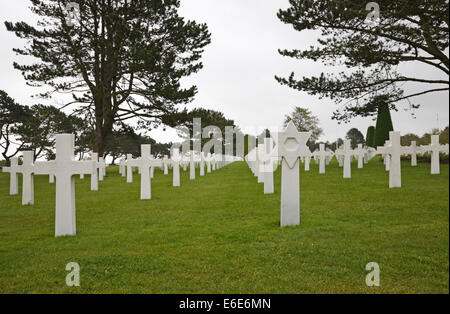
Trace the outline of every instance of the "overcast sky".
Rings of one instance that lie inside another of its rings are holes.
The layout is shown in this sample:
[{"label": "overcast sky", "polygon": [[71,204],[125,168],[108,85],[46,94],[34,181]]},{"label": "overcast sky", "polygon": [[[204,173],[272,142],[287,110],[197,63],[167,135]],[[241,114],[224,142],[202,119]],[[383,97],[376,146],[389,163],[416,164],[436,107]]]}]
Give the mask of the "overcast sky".
[{"label": "overcast sky", "polygon": [[[293,90],[276,82],[273,75],[288,76],[292,70],[298,77],[316,75],[333,69],[323,67],[318,63],[294,60],[280,56],[276,50],[280,48],[306,48],[315,43],[319,33],[309,32],[295,32],[291,27],[280,22],[276,15],[278,9],[288,7],[288,0],[181,0],[180,14],[190,19],[207,24],[212,35],[212,43],[206,47],[203,57],[204,68],[198,73],[184,80],[183,85],[196,84],[199,91],[190,107],[202,107],[221,111],[243,129],[250,128],[281,127],[284,115],[288,114],[295,106],[308,107],[320,120],[320,126],[324,131],[322,140],[334,141],[338,137],[343,138],[351,126],[360,129],[365,136],[367,127],[374,123],[370,118],[356,119],[349,124],[338,125],[336,121],[331,120],[332,112],[338,108],[331,100],[323,99]],[[12,47],[22,47],[24,42],[11,33],[6,31],[3,21],[35,21],[36,19],[28,8],[29,0],[1,0],[0,5],[0,87],[20,103],[28,105],[34,104],[38,101],[29,97],[39,91],[35,88],[27,87],[20,73],[13,69],[12,62],[19,59],[12,51]],[[407,101],[400,103],[400,112],[392,112],[394,128],[402,133],[413,132],[420,135],[436,127],[443,128],[449,124],[449,96],[446,92],[427,95],[415,98],[415,102],[421,103],[422,107],[415,111],[416,120],[406,108],[410,108]],[[441,74],[419,64],[409,64],[407,68],[401,68],[402,73],[412,75],[416,73],[432,78],[443,78]],[[177,140],[175,131],[155,130],[149,134],[158,141],[165,142]],[[405,90],[411,92],[423,90],[417,86],[409,85]],[[51,103],[56,105],[63,102],[62,98],[55,97]]]}]

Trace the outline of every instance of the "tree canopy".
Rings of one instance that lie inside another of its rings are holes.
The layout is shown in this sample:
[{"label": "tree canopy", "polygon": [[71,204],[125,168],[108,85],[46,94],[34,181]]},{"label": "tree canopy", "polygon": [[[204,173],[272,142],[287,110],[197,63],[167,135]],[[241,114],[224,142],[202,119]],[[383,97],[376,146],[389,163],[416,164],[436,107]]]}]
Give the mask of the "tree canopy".
[{"label": "tree canopy", "polygon": [[38,25],[34,26],[24,22],[5,22],[6,29],[27,40],[26,47],[13,49],[17,54],[34,57],[38,61],[30,65],[14,63],[14,67],[22,72],[28,84],[34,86],[46,86],[50,88],[39,95],[49,97],[55,92],[72,94],[74,100],[66,105],[76,104],[76,111],[92,118],[95,123],[94,149],[102,156],[106,137],[111,133],[116,122],[124,122],[133,118],[138,118],[140,123],[149,126],[159,123],[178,111],[176,106],[190,102],[196,93],[196,87],[182,88],[180,82],[182,78],[198,71],[203,67],[200,60],[204,47],[210,43],[210,36],[206,24],[198,24],[193,21],[186,21],[178,15],[179,0],[78,0],[79,9],[74,20],[70,20],[66,1],[56,0],[31,0],[31,10],[40,17]]},{"label": "tree canopy", "polygon": [[367,130],[366,137],[366,145],[369,147],[376,147],[375,144],[375,134],[376,130],[374,126],[369,126]]},{"label": "tree canopy", "polygon": [[[290,7],[279,11],[278,16],[283,23],[290,24],[297,31],[315,30],[321,33],[316,45],[304,50],[279,50],[281,55],[301,60],[309,60],[333,67],[338,66],[343,70],[338,73],[323,73],[316,77],[308,77],[296,78],[294,72],[287,78],[275,76],[277,81],[294,89],[334,100],[341,107],[333,113],[333,119],[346,122],[357,116],[376,116],[380,102],[388,104],[391,110],[396,108],[400,100],[407,100],[412,108],[417,108],[419,104],[412,102],[415,96],[449,90],[449,59],[448,55],[449,39],[449,0],[387,0],[380,3],[379,19],[367,19],[377,13],[366,11],[366,2],[354,0],[328,0],[314,1],[290,0]],[[413,62],[417,62],[437,71],[442,78],[430,79],[421,71],[408,76],[398,73],[397,68],[400,64],[407,65]],[[419,91],[405,94],[403,86],[406,82],[421,86]]]},{"label": "tree canopy", "polygon": [[356,128],[351,128],[347,133],[346,135],[346,139],[351,140],[351,145],[353,150],[354,149],[356,148],[358,144],[364,144],[365,142],[365,140],[363,134]]},{"label": "tree canopy", "polygon": [[385,144],[385,141],[389,140],[389,132],[394,130],[392,121],[389,109],[389,106],[385,105],[379,105],[378,108],[378,112],[375,131],[375,147],[382,146]]},{"label": "tree canopy", "polygon": [[295,107],[293,111],[289,115],[285,115],[284,126],[285,128],[291,120],[293,122],[299,132],[307,132],[311,130],[312,134],[309,140],[310,142],[314,142],[318,140],[323,131],[319,126],[319,119],[315,116],[312,113],[309,109],[300,107]]}]

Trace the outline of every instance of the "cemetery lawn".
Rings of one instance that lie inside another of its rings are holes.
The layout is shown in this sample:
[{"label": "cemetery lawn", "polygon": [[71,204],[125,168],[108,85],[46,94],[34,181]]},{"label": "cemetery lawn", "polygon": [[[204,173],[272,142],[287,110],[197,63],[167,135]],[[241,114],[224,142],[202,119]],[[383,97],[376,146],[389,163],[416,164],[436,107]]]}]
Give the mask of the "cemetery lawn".
[{"label": "cemetery lawn", "polygon": [[[21,206],[21,196],[9,196],[9,174],[0,173],[0,293],[449,293],[449,165],[441,165],[441,175],[430,175],[430,164],[421,164],[413,169],[407,161],[403,163],[403,188],[388,189],[388,174],[379,160],[372,160],[363,170],[356,169],[356,162],[352,166],[352,179],[342,179],[342,169],[334,163],[327,167],[325,175],[318,175],[318,166],[312,161],[310,173],[301,172],[301,226],[280,229],[280,169],[275,173],[275,195],[263,195],[263,185],[258,183],[244,162],[238,162],[193,181],[188,180],[189,171],[181,173],[181,187],[173,189],[171,175],[165,176],[158,169],[152,182],[152,201],[139,201],[139,176],[135,172],[133,184],[119,176],[117,167],[109,167],[105,181],[99,183],[100,191],[91,193],[89,175],[83,180],[76,178],[77,236],[54,238],[54,217],[55,185],[48,184],[48,176],[35,176],[35,206]],[[81,287],[67,287],[65,281],[68,272],[65,268],[68,262],[77,262],[81,268]],[[380,287],[367,287],[365,265],[374,261],[380,265]]]}]

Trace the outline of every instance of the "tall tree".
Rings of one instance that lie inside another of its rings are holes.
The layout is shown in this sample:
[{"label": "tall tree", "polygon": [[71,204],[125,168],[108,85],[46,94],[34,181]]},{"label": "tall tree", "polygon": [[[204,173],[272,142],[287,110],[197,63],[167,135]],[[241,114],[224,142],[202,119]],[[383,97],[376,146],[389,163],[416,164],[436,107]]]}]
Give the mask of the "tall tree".
[{"label": "tall tree", "polygon": [[77,146],[80,135],[86,127],[84,120],[73,116],[69,116],[55,107],[51,106],[42,105],[35,105],[30,108],[31,117],[27,118],[26,122],[15,128],[14,132],[18,142],[22,144],[22,149],[30,150],[34,151],[34,158],[37,158],[49,153],[49,151],[53,151],[56,139],[54,135],[61,133],[70,133],[75,135]]},{"label": "tall tree", "polygon": [[389,132],[394,130],[392,121],[388,105],[379,105],[378,108],[378,114],[376,123],[375,140],[375,147],[382,146],[384,145],[386,140],[389,140]]},{"label": "tall tree", "polygon": [[74,100],[66,105],[77,104],[76,112],[82,112],[92,115],[95,121],[95,129],[94,150],[103,156],[106,137],[111,133],[115,122],[138,118],[141,124],[148,125],[159,123],[177,111],[176,105],[189,103],[197,92],[195,85],[186,89],[181,87],[180,80],[202,68],[200,60],[203,49],[210,41],[210,35],[205,24],[198,24],[192,21],[186,21],[178,15],[179,0],[77,0],[76,19],[71,19],[66,0],[32,0],[31,11],[41,17],[37,27],[23,22],[16,23],[5,22],[7,30],[14,32],[18,37],[27,39],[28,43],[24,49],[13,49],[17,54],[37,58],[38,62],[31,65],[14,63],[14,67],[22,72],[28,83],[34,86],[48,85],[51,89],[40,94],[49,98],[53,92],[72,93]]},{"label": "tall tree", "polygon": [[[378,97],[382,97],[393,110],[399,101],[428,93],[449,91],[449,59],[448,55],[449,37],[449,0],[388,0],[380,2],[379,13],[374,5],[372,13],[366,10],[367,2],[354,0],[324,0],[318,1],[290,0],[290,8],[279,11],[278,16],[281,21],[292,26],[296,31],[320,31],[318,45],[304,50],[279,50],[281,55],[302,60],[322,61],[325,66],[342,66],[347,69],[336,74],[329,73],[314,77],[295,78],[294,72],[288,78],[276,77],[277,81],[294,89],[323,97],[327,97],[342,105],[340,110],[334,112],[333,119],[346,122],[356,116],[375,116],[380,102]],[[425,75],[427,71],[419,71],[407,76],[397,72],[398,65],[409,65],[413,62],[419,63],[437,71],[442,78],[431,79]],[[420,84],[421,90],[406,95],[402,87],[405,83]],[[416,108],[418,104],[411,103],[411,108]]]},{"label": "tall tree", "polygon": [[440,135],[439,139],[441,144],[448,144],[449,142],[449,126],[447,126],[440,134]]},{"label": "tall tree", "polygon": [[409,146],[411,145],[411,141],[416,141],[417,146],[418,145],[421,145],[420,138],[418,135],[412,133],[408,133],[402,136],[401,137],[401,145],[404,146]]},{"label": "tall tree", "polygon": [[346,137],[346,139],[351,140],[351,143],[352,149],[356,148],[358,144],[364,144],[365,142],[363,134],[356,128],[352,128],[347,132]]},{"label": "tall tree", "polygon": [[[190,111],[184,110],[178,117],[178,121],[184,121],[177,129],[178,135],[186,140],[190,140],[194,135],[194,118],[201,118],[201,125],[202,129],[209,126],[216,126],[220,130],[221,134],[220,134],[223,140],[222,145],[222,152],[225,153],[225,145],[229,143],[225,143],[225,135],[226,127],[236,127],[234,120],[225,117],[224,113],[215,110],[200,108],[195,108]],[[206,143],[211,140],[211,138],[216,135],[214,133],[210,138],[202,136],[201,147],[203,148]],[[233,137],[233,141],[235,142],[235,137]],[[238,133],[241,130],[237,129]],[[191,142],[191,149],[193,146]],[[234,152],[236,147],[234,146]]]},{"label": "tall tree", "polygon": [[366,145],[369,147],[375,147],[375,134],[376,130],[374,126],[369,126],[367,130],[366,137]]},{"label": "tall tree", "polygon": [[307,132],[311,130],[312,134],[309,141],[313,142],[317,141],[320,136],[324,131],[319,127],[319,119],[313,115],[311,111],[307,108],[295,107],[291,114],[285,116],[284,127],[287,127],[288,123],[292,121],[296,127],[298,131],[303,132]]},{"label": "tall tree", "polygon": [[22,127],[32,116],[31,112],[28,107],[19,104],[4,91],[0,89],[0,144],[1,154],[5,160],[7,165],[9,165],[10,159],[18,154],[25,144],[17,141],[15,137],[17,129]]}]

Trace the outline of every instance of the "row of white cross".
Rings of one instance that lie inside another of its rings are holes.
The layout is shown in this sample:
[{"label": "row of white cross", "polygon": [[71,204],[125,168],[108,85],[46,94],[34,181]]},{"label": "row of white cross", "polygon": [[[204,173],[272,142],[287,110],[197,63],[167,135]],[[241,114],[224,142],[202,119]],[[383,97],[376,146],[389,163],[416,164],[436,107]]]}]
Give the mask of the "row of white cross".
[{"label": "row of white cross", "polygon": [[[400,133],[390,132],[390,139],[385,146],[367,150],[360,145],[357,150],[351,150],[350,141],[346,141],[334,154],[323,145],[312,154],[306,144],[312,132],[299,132],[291,122],[284,132],[273,133],[273,138],[267,139],[245,157],[250,167],[259,181],[264,183],[264,193],[268,194],[273,193],[273,170],[275,164],[281,163],[282,169],[281,198],[281,226],[300,224],[299,165],[298,159],[303,159],[308,172],[311,156],[319,163],[319,173],[325,173],[325,167],[335,155],[343,169],[344,178],[351,178],[351,162],[353,157],[358,158],[358,167],[362,168],[364,163],[378,154],[383,155],[389,175],[389,187],[401,187],[401,155],[411,154],[413,166],[417,164],[416,154],[431,152],[431,174],[439,174],[439,152],[448,152],[448,145],[439,145],[439,136],[432,136],[431,145],[416,147],[415,142],[409,147],[401,147],[400,142]],[[47,162],[33,161],[33,151],[23,151],[23,163],[19,166],[17,157],[12,159],[10,167],[4,167],[2,171],[10,173],[10,195],[18,194],[18,172],[23,174],[22,205],[34,204],[34,175],[49,175],[51,183],[56,178],[56,199],[55,236],[76,235],[75,212],[75,184],[74,175],[78,175],[82,178],[87,174],[91,175],[91,190],[98,191],[98,180],[102,180],[106,173],[106,162],[94,152],[91,160],[74,161],[74,134],[58,134],[56,138],[56,160]],[[177,149],[172,150],[171,158],[156,159],[152,157],[150,145],[142,145],[140,158],[134,160],[130,154],[126,160],[122,159],[119,168],[122,175],[127,177],[127,182],[132,182],[132,169],[137,167],[141,176],[141,199],[151,199],[151,180],[156,166],[163,169],[166,176],[170,166],[173,170],[173,186],[180,186],[180,165],[185,170],[190,164],[190,180],[195,179],[195,167],[200,166],[200,176],[204,175],[206,166],[208,173],[229,163],[240,159],[236,157],[210,154],[190,152],[182,157]]]},{"label": "row of white cross", "polygon": [[186,172],[188,164],[190,169],[190,180],[195,180],[196,176],[196,167],[200,167],[200,176],[205,176],[205,166],[207,174],[228,164],[239,159],[234,157],[213,154],[209,153],[205,156],[204,152],[198,153],[191,151],[182,156],[177,148],[173,148],[170,159],[166,154],[163,159],[155,159],[151,154],[151,145],[143,144],[141,147],[141,158],[133,159],[131,154],[128,154],[126,159],[121,159],[119,165],[119,171],[122,176],[127,178],[127,183],[133,182],[133,169],[138,168],[141,179],[141,200],[151,199],[151,180],[154,176],[154,171],[155,167],[163,169],[164,175],[168,175],[170,167],[173,171],[173,187],[180,187],[180,166]]},{"label": "row of white cross", "polygon": [[[18,174],[22,173],[22,205],[34,205],[34,175],[49,175],[49,183],[54,183],[56,177],[56,191],[55,236],[76,235],[75,202],[75,175],[79,175],[82,180],[86,174],[91,176],[91,191],[98,191],[98,180],[102,181],[106,173],[106,164],[103,158],[99,158],[97,153],[92,153],[91,160],[75,161],[74,150],[75,139],[73,134],[57,134],[56,139],[56,159],[52,161],[34,161],[34,151],[23,151],[22,165],[19,165],[18,158],[12,158],[10,167],[3,167],[3,172],[10,172],[10,195],[17,195],[19,191],[18,184]],[[151,181],[155,167],[164,168],[164,173],[168,175],[168,167],[173,167],[173,186],[180,186],[180,175],[179,170],[180,164],[186,171],[186,157],[180,156],[179,149],[174,149],[170,160],[166,157],[162,160],[151,157],[151,145],[142,145],[141,158],[132,160],[132,155],[128,155],[125,164],[122,159],[119,169],[123,176],[127,176],[127,182],[132,182],[132,167],[138,168],[141,175],[141,199],[151,199]],[[209,154],[205,157],[203,153],[198,155],[200,159],[200,175],[204,176],[204,166],[206,162],[208,173],[224,166],[229,163],[238,159],[234,157],[225,158],[221,155]],[[191,180],[195,179],[195,165],[197,160],[194,153],[190,152]]]},{"label": "row of white cross", "polygon": [[299,160],[304,161],[305,171],[310,171],[310,161],[312,157],[319,165],[319,173],[324,175],[326,166],[336,156],[340,167],[343,167],[343,178],[351,178],[351,163],[353,158],[358,159],[358,168],[363,168],[364,164],[377,155],[383,155],[386,171],[389,171],[389,188],[396,188],[401,187],[401,155],[411,155],[411,166],[417,166],[417,154],[431,153],[431,174],[440,174],[439,156],[441,152],[449,153],[449,145],[439,145],[439,135],[432,135],[431,144],[418,147],[414,141],[407,147],[401,145],[399,132],[390,132],[390,138],[383,147],[371,148],[364,147],[360,143],[356,149],[351,149],[351,141],[347,140],[334,152],[325,148],[325,144],[320,144],[318,149],[312,153],[306,144],[312,132],[299,132],[291,121],[284,132],[272,133],[272,138],[266,138],[263,143],[259,143],[245,158],[249,167],[258,179],[258,183],[264,183],[264,194],[274,193],[273,178],[274,165],[281,164],[281,226],[298,225],[300,221],[300,194]]}]

